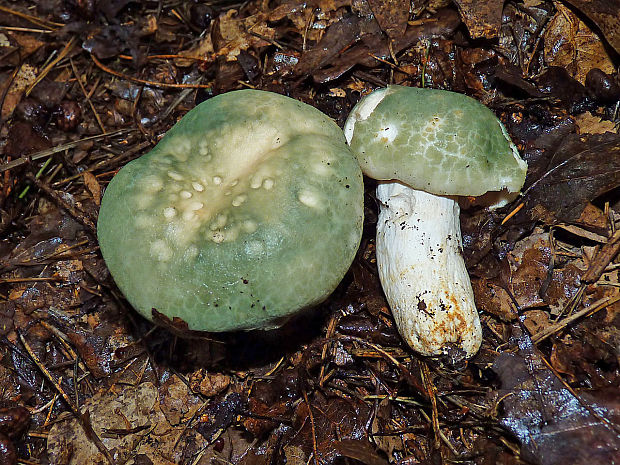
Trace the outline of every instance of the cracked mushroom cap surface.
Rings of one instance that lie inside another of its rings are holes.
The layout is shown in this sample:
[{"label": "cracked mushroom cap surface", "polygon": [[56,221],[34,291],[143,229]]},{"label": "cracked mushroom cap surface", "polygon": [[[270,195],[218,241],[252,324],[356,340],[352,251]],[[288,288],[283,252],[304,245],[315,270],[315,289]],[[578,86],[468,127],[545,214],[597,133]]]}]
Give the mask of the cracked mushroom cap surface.
[{"label": "cracked mushroom cap surface", "polygon": [[464,95],[448,91],[391,85],[368,94],[355,106],[346,122],[344,130],[352,150],[358,158],[364,174],[378,180],[398,180],[413,188],[437,195],[457,195],[478,196],[490,191],[518,192],[524,183],[527,165],[520,157],[504,127],[492,111],[474,99]]},{"label": "cracked mushroom cap surface", "polygon": [[98,223],[98,236],[103,257],[115,281],[130,303],[147,318],[153,319],[153,310],[184,321],[191,331],[222,331],[276,327],[284,317],[322,302],[336,287],[347,271],[356,253],[362,233],[363,183],[359,165],[347,146],[340,128],[328,117],[313,107],[281,95],[263,91],[243,90],[223,94],[200,104],[179,121],[150,152],[124,166],[110,183],[103,198]]}]

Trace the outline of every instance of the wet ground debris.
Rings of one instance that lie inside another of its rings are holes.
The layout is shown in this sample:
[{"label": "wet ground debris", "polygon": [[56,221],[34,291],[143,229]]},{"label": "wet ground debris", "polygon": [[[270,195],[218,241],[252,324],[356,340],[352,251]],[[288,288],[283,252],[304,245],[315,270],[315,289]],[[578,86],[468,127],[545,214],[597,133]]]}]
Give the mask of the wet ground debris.
[{"label": "wet ground debris", "polygon": [[[105,463],[201,465],[226,462],[236,465],[361,463],[436,464],[610,463],[617,456],[620,320],[618,129],[620,122],[618,21],[620,6],[617,1],[540,0],[507,2],[362,0],[164,2],[19,0],[0,4],[0,462],[16,465]],[[425,360],[410,352],[400,339],[378,280],[374,251],[377,210],[374,181],[366,180],[364,235],[358,256],[338,290],[312,314],[270,334],[239,333],[184,339],[137,316],[116,288],[99,253],[95,233],[99,198],[119,168],[152,148],[168,129],[196,104],[219,93],[247,87],[275,91],[314,105],[341,124],[362,95],[387,84],[442,88],[468,94],[489,106],[502,120],[529,166],[525,195],[495,212],[463,204],[462,224],[465,252],[484,329],[484,346],[474,359],[456,366],[445,360]]]}]

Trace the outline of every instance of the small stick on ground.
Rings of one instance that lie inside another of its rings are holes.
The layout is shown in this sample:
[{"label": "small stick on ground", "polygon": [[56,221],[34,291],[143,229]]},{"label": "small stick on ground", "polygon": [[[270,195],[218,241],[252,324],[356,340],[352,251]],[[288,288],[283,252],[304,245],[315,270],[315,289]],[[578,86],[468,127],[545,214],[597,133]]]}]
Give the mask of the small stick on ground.
[{"label": "small stick on ground", "polygon": [[21,332],[18,333],[19,338],[31,359],[39,369],[44,376],[54,387],[64,400],[84,430],[88,438],[95,444],[98,449],[105,457],[110,465],[115,465],[115,461],[101,440],[93,429],[88,413],[82,415],[67,393],[63,390],[62,386],[58,383],[48,369],[42,364]]}]

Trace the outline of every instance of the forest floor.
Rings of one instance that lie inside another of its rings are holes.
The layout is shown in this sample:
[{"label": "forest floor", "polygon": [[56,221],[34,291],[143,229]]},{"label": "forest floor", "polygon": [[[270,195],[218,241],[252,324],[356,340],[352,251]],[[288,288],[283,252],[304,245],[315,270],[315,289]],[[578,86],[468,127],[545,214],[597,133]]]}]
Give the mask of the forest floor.
[{"label": "forest floor", "polygon": [[[329,465],[333,463],[396,464],[616,464],[620,453],[620,247],[620,2],[607,0],[444,1],[366,0],[182,1],[0,0],[0,464],[146,464]],[[374,250],[377,209],[373,181],[366,180],[364,232],[360,249],[343,283],[323,305],[273,333],[210,334],[197,340],[179,337],[139,316],[116,287],[99,252],[96,231],[98,208],[107,184],[122,166],[149,151],[172,125],[199,102],[228,91],[249,88],[279,92],[319,108],[342,126],[353,105],[365,94],[389,84],[445,89],[467,94],[488,106],[503,122],[529,168],[522,196],[502,209],[464,208],[461,216],[465,256],[483,326],[483,348],[470,360],[423,358],[407,347],[399,336],[379,282]]]}]

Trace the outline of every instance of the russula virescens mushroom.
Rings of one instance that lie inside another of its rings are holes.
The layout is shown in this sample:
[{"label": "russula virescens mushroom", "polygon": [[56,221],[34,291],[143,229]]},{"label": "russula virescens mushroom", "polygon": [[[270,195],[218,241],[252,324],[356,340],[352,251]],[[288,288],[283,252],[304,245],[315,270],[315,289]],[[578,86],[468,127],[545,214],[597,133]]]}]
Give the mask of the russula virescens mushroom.
[{"label": "russula virescens mushroom", "polygon": [[353,260],[361,237],[363,209],[363,187],[361,171],[338,126],[319,110],[290,98],[270,92],[243,90],[223,94],[202,103],[185,115],[150,152],[124,166],[110,183],[103,198],[98,223],[98,236],[102,254],[113,277],[129,302],[147,318],[153,318],[153,310],[186,323],[189,330],[222,331],[276,327],[287,316],[320,303],[337,287]]},{"label": "russula virescens mushroom", "polygon": [[481,345],[481,328],[468,273],[463,261],[458,203],[451,196],[479,196],[489,191],[518,192],[524,183],[527,165],[521,158],[502,124],[490,110],[470,97],[448,91],[389,86],[365,96],[353,109],[345,125],[345,135],[365,174],[380,181],[377,190],[380,211],[377,226],[376,254],[381,282],[401,335],[412,348],[424,355],[433,356],[444,354],[473,356]]}]

